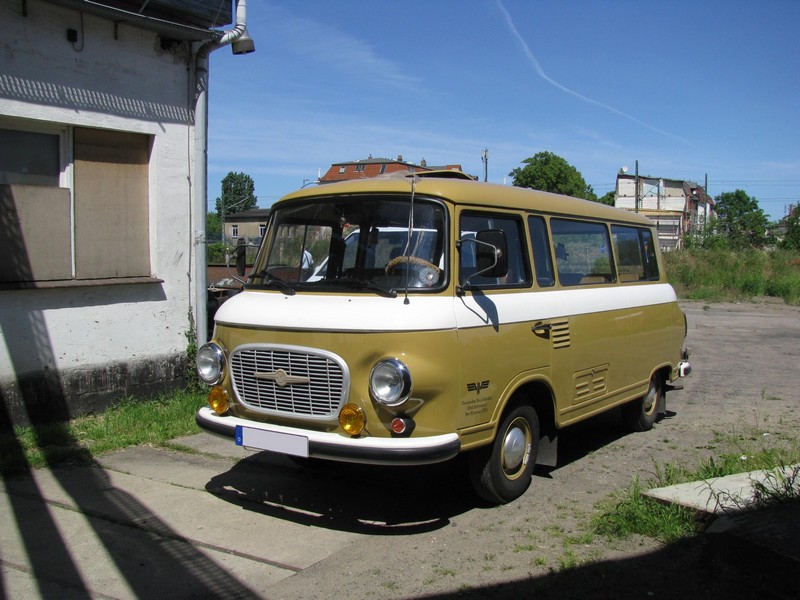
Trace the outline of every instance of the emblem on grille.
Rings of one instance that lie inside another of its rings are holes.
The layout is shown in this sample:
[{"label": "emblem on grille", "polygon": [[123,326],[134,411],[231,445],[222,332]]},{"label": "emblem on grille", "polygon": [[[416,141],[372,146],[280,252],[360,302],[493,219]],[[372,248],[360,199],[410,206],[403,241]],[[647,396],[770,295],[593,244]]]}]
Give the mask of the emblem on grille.
[{"label": "emblem on grille", "polygon": [[289,375],[284,369],[279,369],[271,372],[256,372],[252,375],[258,379],[272,380],[280,387],[284,387],[288,385],[299,384],[310,384],[310,378],[301,376],[295,376]]}]

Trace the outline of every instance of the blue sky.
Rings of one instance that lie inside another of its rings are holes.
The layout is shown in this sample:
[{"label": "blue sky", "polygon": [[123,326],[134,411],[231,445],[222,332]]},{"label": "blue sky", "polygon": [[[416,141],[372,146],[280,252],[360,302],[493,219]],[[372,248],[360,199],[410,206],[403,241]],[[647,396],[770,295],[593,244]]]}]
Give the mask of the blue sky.
[{"label": "blue sky", "polygon": [[437,164],[461,163],[465,171],[483,177],[482,149],[489,149],[488,181],[510,184],[509,172],[538,151],[552,151],[576,167],[599,196],[613,189],[617,171],[638,161],[640,174],[703,182],[707,174],[711,196],[741,188],[756,198],[770,219],[782,218],[789,203],[800,203],[800,4],[798,0],[723,0],[651,2],[641,0],[571,1],[494,0],[406,2],[251,0],[247,7],[249,31],[257,52],[234,57],[227,47],[212,54],[209,129],[209,204],[213,207],[223,177],[230,171],[242,171],[254,178],[259,206],[266,207],[338,162],[374,156]]}]

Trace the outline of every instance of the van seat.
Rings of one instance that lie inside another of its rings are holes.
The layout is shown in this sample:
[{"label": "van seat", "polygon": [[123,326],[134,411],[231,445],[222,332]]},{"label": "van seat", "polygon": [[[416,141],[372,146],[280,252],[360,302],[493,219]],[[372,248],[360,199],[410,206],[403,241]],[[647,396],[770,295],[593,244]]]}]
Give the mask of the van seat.
[{"label": "van seat", "polygon": [[581,278],[578,285],[586,285],[608,283],[611,277],[603,275],[588,275]]}]

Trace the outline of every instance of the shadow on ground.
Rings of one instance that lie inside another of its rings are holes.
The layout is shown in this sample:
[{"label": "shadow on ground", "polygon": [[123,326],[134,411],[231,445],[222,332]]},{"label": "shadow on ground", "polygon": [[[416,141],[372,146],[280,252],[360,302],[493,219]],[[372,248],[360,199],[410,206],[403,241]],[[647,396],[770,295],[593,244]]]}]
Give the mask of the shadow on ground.
[{"label": "shadow on ground", "polygon": [[[350,464],[319,460],[292,460],[263,451],[240,461],[231,469],[212,478],[206,486],[206,490],[224,500],[251,511],[306,525],[358,533],[381,535],[407,535],[436,530],[449,524],[452,517],[476,508],[488,507],[474,492],[470,483],[466,458],[462,456],[442,464],[408,467],[392,467]],[[559,443],[559,462],[555,469],[561,468],[590,454],[627,434],[616,411],[604,415],[565,431]],[[549,477],[554,468],[538,466],[533,478]]]},{"label": "shadow on ground", "polygon": [[522,598],[534,598],[538,600],[569,598],[585,600],[606,600],[663,599],[704,600],[722,598],[729,600],[773,599],[780,600],[797,599],[800,593],[796,572],[747,552],[740,553],[727,535],[708,534],[668,545],[660,550],[618,560],[603,561],[531,578],[450,593],[425,596],[427,600],[468,599],[516,600]]},{"label": "shadow on ground", "polygon": [[266,453],[260,453],[239,462],[231,469],[212,478],[206,486],[207,491],[240,507],[273,517],[306,525],[351,532],[380,535],[404,535],[436,530],[447,525],[452,517],[481,505],[470,485],[465,461],[458,459],[437,465],[410,467],[382,467],[310,460],[303,464],[297,464],[287,459]]}]

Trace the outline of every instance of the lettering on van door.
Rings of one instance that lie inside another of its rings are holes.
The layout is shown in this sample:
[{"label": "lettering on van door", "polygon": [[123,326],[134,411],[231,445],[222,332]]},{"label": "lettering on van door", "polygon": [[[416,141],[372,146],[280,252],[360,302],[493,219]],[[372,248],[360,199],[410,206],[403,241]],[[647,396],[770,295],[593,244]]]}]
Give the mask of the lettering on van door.
[{"label": "lettering on van door", "polygon": [[465,420],[472,424],[485,422],[489,417],[489,402],[493,399],[493,395],[484,393],[490,386],[490,380],[479,380],[467,383],[466,387],[468,395],[462,398],[461,404],[462,416],[462,422]]}]

